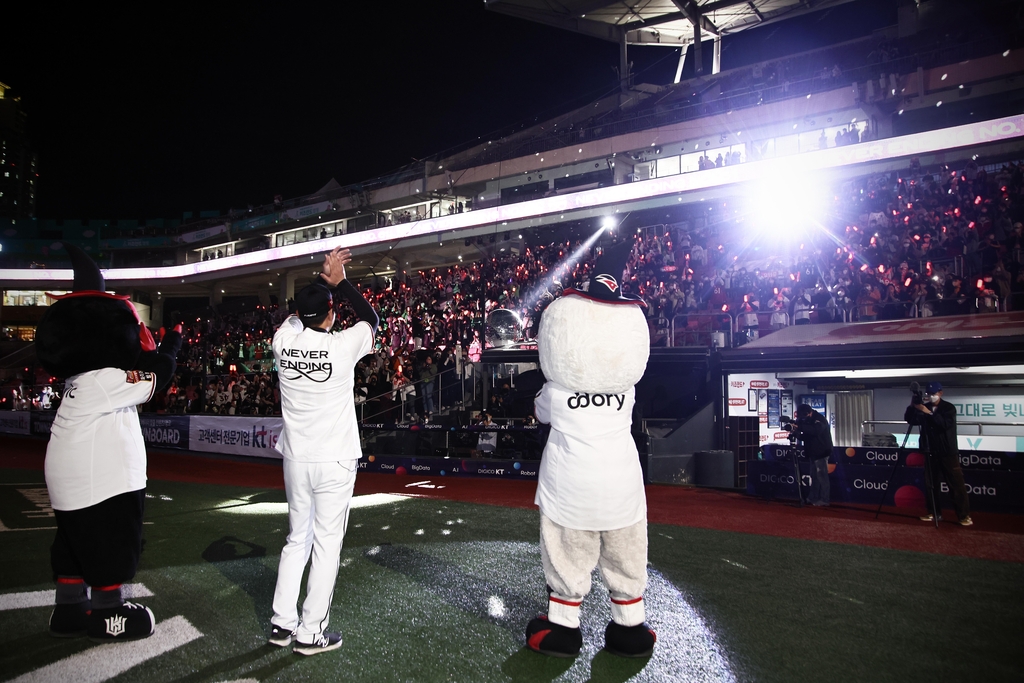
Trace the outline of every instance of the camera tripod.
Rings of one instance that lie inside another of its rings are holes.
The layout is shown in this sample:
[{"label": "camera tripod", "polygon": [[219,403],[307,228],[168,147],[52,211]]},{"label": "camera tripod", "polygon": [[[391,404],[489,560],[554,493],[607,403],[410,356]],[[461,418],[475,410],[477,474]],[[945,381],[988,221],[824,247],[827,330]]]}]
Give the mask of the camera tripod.
[{"label": "camera tripod", "polygon": [[[931,500],[930,509],[935,527],[938,528],[939,522],[939,504],[934,492],[932,479],[933,475],[930,461],[931,455],[929,449],[919,448],[925,459],[925,477],[926,498]],[[897,457],[897,462],[893,466],[886,484],[882,491],[875,517],[877,519],[883,506],[886,495],[897,471],[904,466]],[[907,429],[900,447],[900,451],[904,451],[910,434],[914,426],[918,427],[919,447],[922,434],[921,426],[908,423]]]}]

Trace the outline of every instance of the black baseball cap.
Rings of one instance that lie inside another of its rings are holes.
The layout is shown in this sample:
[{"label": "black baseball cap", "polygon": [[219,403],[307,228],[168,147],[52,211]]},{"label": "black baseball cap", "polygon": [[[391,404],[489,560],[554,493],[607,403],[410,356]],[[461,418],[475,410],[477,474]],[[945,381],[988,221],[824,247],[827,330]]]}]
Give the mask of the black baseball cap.
[{"label": "black baseball cap", "polygon": [[623,241],[604,248],[602,255],[598,257],[591,275],[587,289],[583,291],[570,288],[563,292],[567,295],[578,295],[584,298],[599,302],[618,304],[633,304],[646,307],[646,303],[639,297],[634,295],[623,295],[620,281],[626,268],[628,259],[632,250],[632,241]]},{"label": "black baseball cap", "polygon": [[296,308],[299,318],[305,323],[312,323],[322,318],[334,306],[331,292],[326,286],[319,284],[312,284],[302,289],[296,296]]}]

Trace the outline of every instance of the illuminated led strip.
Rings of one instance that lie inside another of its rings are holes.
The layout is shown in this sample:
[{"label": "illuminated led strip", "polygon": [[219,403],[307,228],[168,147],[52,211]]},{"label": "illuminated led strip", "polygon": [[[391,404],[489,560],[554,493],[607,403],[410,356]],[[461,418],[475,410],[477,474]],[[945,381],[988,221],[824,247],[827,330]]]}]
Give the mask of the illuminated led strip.
[{"label": "illuminated led strip", "polygon": [[[161,280],[180,279],[322,253],[336,247],[349,248],[489,225],[676,194],[775,177],[788,177],[793,174],[935,152],[972,145],[1024,138],[1024,114],[983,122],[772,159],[584,191],[434,218],[190,264],[163,267],[110,269],[102,271],[107,281],[120,282],[144,281],[155,284]],[[0,280],[8,282],[27,281],[67,282],[74,278],[71,269],[12,269],[0,272]],[[306,227],[310,229],[335,223],[335,219]]]}]

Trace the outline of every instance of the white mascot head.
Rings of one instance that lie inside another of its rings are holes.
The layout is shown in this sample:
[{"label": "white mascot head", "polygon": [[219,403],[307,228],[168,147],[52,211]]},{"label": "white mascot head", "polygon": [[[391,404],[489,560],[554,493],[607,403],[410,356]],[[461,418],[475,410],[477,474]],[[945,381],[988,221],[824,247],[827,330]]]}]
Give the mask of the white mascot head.
[{"label": "white mascot head", "polygon": [[646,305],[639,298],[622,296],[621,283],[632,244],[624,242],[605,249],[595,265],[587,291],[568,289],[546,308],[541,318],[538,336],[538,347],[542,371],[546,378],[569,390],[587,393],[623,393],[635,385],[643,376],[650,354],[650,338],[646,319],[641,307]]}]

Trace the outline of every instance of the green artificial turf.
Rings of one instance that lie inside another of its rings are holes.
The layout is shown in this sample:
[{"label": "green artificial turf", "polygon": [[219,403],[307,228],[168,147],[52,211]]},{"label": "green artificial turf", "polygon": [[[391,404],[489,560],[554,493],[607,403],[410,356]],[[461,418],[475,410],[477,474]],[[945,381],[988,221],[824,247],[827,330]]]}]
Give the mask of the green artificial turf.
[{"label": "green artificial turf", "polygon": [[[331,628],[343,633],[344,645],[334,652],[306,658],[266,645],[278,556],[287,530],[283,493],[225,486],[150,482],[144,557],[137,579],[155,594],[143,600],[161,621],[181,614],[204,636],[126,671],[116,681],[398,681],[857,681],[1022,680],[1024,672],[1018,646],[1024,590],[1022,565],[660,525],[650,526],[651,579],[647,597],[649,623],[658,631],[659,644],[650,660],[626,660],[600,651],[610,610],[599,577],[583,608],[584,653],[575,661],[546,658],[523,649],[525,624],[546,606],[535,511],[415,498],[352,510],[334,599]],[[46,634],[47,607],[0,611],[0,680],[8,680],[95,646],[85,640],[56,640]],[[48,559],[52,531],[0,532],[0,593],[50,589]],[[0,518],[8,528],[52,525],[52,520],[24,515],[33,505],[10,485],[0,485]],[[41,472],[0,471],[0,482],[41,482]]]}]

